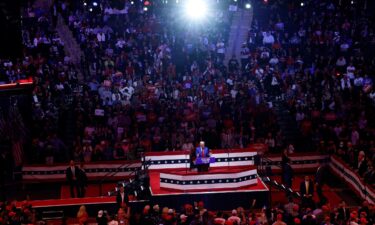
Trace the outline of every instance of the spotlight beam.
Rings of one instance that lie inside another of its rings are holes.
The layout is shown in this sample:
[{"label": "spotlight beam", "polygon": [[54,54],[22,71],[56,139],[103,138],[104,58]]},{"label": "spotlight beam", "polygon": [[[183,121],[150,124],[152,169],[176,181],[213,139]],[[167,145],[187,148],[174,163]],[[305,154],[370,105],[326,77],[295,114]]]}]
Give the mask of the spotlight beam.
[{"label": "spotlight beam", "polygon": [[208,9],[207,1],[203,0],[187,0],[185,4],[185,13],[188,18],[192,20],[198,21],[201,20],[207,15]]}]

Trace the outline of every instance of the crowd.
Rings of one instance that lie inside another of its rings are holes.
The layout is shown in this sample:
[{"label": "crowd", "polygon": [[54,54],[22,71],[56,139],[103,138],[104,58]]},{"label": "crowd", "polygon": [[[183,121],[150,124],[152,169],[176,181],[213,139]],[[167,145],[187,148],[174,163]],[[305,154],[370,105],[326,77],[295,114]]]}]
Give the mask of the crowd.
[{"label": "crowd", "polygon": [[[78,86],[77,79],[77,71],[71,62],[69,56],[64,54],[64,44],[57,32],[53,23],[53,18],[48,10],[34,9],[30,4],[29,8],[24,9],[27,13],[22,17],[22,27],[23,55],[16,59],[0,59],[0,83],[15,83],[25,80],[29,81],[32,79],[33,83],[31,97],[31,108],[32,112],[22,112],[22,115],[26,114],[31,115],[33,121],[24,121],[32,127],[25,126],[26,133],[24,143],[32,142],[32,149],[27,148],[29,145],[25,144],[25,156],[22,158],[30,163],[49,163],[65,161],[70,158],[69,151],[62,139],[61,127],[64,122],[62,117],[67,104],[71,101],[71,97],[76,91]],[[1,154],[8,154],[5,151]]]},{"label": "crowd", "polygon": [[[156,225],[160,224],[169,225],[257,225],[262,224],[287,225],[296,225],[300,224],[313,225],[319,224],[328,225],[340,225],[347,224],[354,225],[361,224],[359,225],[373,224],[375,217],[375,209],[373,204],[369,204],[365,201],[359,208],[348,208],[345,202],[341,202],[336,208],[328,204],[322,205],[315,208],[302,208],[290,198],[290,201],[284,205],[279,204],[270,209],[263,208],[260,212],[252,209],[246,210],[241,207],[234,209],[230,212],[217,211],[213,211],[206,209],[203,202],[194,202],[194,204],[185,204],[178,210],[166,207],[161,208],[158,204],[153,206],[147,205],[143,208],[142,212],[131,212],[130,208],[125,206],[119,209],[115,215],[112,215],[105,210],[100,210],[97,215],[92,215],[92,217],[96,216],[96,222],[100,225],[116,225],[120,224],[129,225]],[[84,206],[81,206],[77,215],[79,224],[83,224],[87,223],[89,217]]]},{"label": "crowd", "polygon": [[[242,67],[264,86],[266,94],[270,95],[284,104],[294,118],[301,131],[300,140],[301,144],[299,151],[316,151],[340,156],[370,184],[374,184],[375,177],[373,167],[375,158],[374,137],[374,120],[372,116],[374,111],[374,96],[373,81],[375,69],[375,63],[373,51],[375,47],[374,22],[371,12],[364,2],[309,0],[302,3],[294,1],[274,1],[258,5],[251,30],[249,31],[248,40],[243,46],[241,60]],[[279,133],[271,133],[266,143],[274,149]]]},{"label": "crowd", "polygon": [[[157,1],[145,12],[143,3],[127,1],[122,4],[112,1],[103,1],[92,11],[81,1],[56,1],[56,8],[61,12],[85,55],[81,64],[85,82],[79,84],[76,70],[63,50],[64,44],[54,30],[53,18],[46,12],[31,13],[23,28],[24,56],[19,60],[0,59],[0,82],[12,82],[32,76],[35,84],[33,91],[33,144],[30,162],[55,163],[71,159],[86,162],[136,158],[146,151],[194,150],[194,146],[203,139],[210,148],[241,148],[255,142],[264,142],[272,149],[282,149],[287,145],[278,126],[272,102],[280,102],[286,106],[300,129],[305,148],[339,156],[350,165],[372,186],[375,182],[375,146],[374,119],[375,91],[373,87],[375,38],[372,12],[359,2],[308,0],[302,2],[276,0],[253,3],[257,10],[246,43],[242,44],[241,59],[231,58],[226,66],[224,61],[232,15],[227,6],[218,4],[218,11],[209,18],[209,26],[195,28],[177,19],[178,11]],[[180,210],[146,206],[141,214],[131,213],[126,204],[121,205],[117,216],[111,217],[103,211],[98,212],[98,223],[106,224],[280,224],[374,224],[374,205],[365,202],[359,210],[348,210],[344,203],[335,208],[326,203],[307,208],[292,201],[286,205],[263,211],[258,215],[240,208],[229,214],[205,210],[203,203],[186,205]],[[76,135],[72,151],[63,141],[59,132],[61,116],[68,103],[73,104]],[[19,211],[11,204],[4,204],[0,210],[0,224],[18,223],[22,220],[32,223],[34,219],[31,207],[27,204]],[[82,206],[77,216],[82,225],[89,217]]]},{"label": "crowd", "polygon": [[16,203],[17,202],[0,202],[0,223],[1,225],[10,224],[37,224],[37,221],[40,221],[40,218],[30,204],[26,201],[22,202],[22,203],[18,209]]},{"label": "crowd", "polygon": [[85,54],[82,64],[86,82],[81,93],[74,96],[75,125],[77,136],[75,140],[72,156],[75,160],[89,162],[93,161],[137,158],[144,151],[194,150],[194,146],[203,139],[211,149],[220,148],[244,148],[250,143],[263,140],[269,132],[276,132],[278,128],[274,114],[262,98],[259,84],[253,82],[243,75],[238,65],[233,63],[228,70],[224,64],[225,51],[232,14],[227,7],[227,3],[217,4],[217,12],[209,18],[210,26],[199,28],[187,25],[183,27],[178,23],[187,23],[176,19],[180,9],[155,1],[149,10],[145,11],[142,3],[126,1],[122,4],[110,1],[100,1],[100,7],[94,8],[92,13],[80,0],[72,3],[61,1],[58,6]]}]

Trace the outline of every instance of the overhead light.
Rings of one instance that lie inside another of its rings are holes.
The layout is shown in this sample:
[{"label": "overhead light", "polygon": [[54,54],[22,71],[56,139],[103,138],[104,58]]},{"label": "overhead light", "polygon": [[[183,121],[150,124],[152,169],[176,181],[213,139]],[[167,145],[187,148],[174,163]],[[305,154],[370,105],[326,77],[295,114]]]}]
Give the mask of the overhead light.
[{"label": "overhead light", "polygon": [[251,4],[250,3],[246,3],[245,6],[246,9],[250,9],[251,8]]},{"label": "overhead light", "polygon": [[304,6],[304,2],[302,2],[300,4],[302,8]]},{"label": "overhead light", "polygon": [[206,1],[202,0],[187,0],[185,6],[185,12],[188,18],[192,19],[193,20],[200,20],[204,18],[207,14],[208,10],[208,6]]},{"label": "overhead light", "polygon": [[144,7],[143,9],[144,11],[148,11],[148,7]]},{"label": "overhead light", "polygon": [[92,6],[96,6],[94,7],[98,6],[98,3],[94,1],[92,4],[94,5]]}]

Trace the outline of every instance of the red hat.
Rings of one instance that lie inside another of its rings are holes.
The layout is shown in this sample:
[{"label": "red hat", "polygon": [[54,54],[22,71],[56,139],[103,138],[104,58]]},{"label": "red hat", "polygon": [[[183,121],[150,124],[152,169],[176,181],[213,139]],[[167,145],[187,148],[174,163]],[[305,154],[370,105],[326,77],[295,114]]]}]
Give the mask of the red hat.
[{"label": "red hat", "polygon": [[301,220],[299,218],[295,218],[294,221],[295,224],[301,224]]}]

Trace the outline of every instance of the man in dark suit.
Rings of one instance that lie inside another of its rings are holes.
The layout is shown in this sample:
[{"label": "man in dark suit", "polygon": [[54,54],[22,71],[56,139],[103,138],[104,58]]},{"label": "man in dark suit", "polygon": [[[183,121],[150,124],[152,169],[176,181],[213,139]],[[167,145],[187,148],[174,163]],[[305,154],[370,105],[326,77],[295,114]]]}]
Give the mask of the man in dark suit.
[{"label": "man in dark suit", "polygon": [[[200,146],[196,148],[196,158],[206,158],[210,157],[210,153],[208,148],[206,146],[205,148],[205,143],[206,142],[202,141],[200,142]],[[204,164],[198,165],[197,166],[199,172],[204,171],[208,171],[209,166],[209,162],[208,164]]]},{"label": "man in dark suit", "polygon": [[325,181],[325,174],[327,166],[324,164],[323,164],[319,166],[316,172],[315,179],[315,183],[316,191],[319,197],[319,201],[323,204],[325,204],[326,199],[324,195],[323,196],[322,188]]},{"label": "man in dark suit", "polygon": [[116,203],[117,201],[118,208],[122,208],[128,205],[129,200],[128,195],[129,194],[125,193],[125,188],[122,186],[121,186],[116,197]]},{"label": "man in dark suit", "polygon": [[337,213],[337,221],[340,222],[345,222],[349,219],[350,215],[350,211],[346,206],[346,205],[345,201],[342,201],[339,206]]},{"label": "man in dark suit", "polygon": [[309,176],[305,176],[305,180],[301,182],[300,187],[300,191],[302,198],[302,205],[303,207],[314,208],[314,202],[312,198],[313,198],[314,188],[313,182],[311,180]]},{"label": "man in dark suit", "polygon": [[294,172],[293,169],[290,164],[290,160],[284,164],[283,169],[283,175],[282,173],[283,179],[283,183],[287,188],[291,188],[292,186],[292,181],[294,176]]},{"label": "man in dark suit", "polygon": [[81,197],[80,188],[79,190],[78,182],[80,170],[78,166],[77,167],[72,159],[69,166],[66,170],[66,177],[69,184],[70,188],[71,197],[74,198],[75,196],[74,189],[76,189],[78,198],[80,195]]},{"label": "man in dark suit", "polygon": [[84,164],[82,162],[79,168],[79,171],[78,176],[77,183],[79,190],[79,194],[81,195],[77,196],[82,198],[85,197],[85,193],[87,185],[87,181],[88,181],[87,175],[84,168]]},{"label": "man in dark suit", "polygon": [[358,155],[358,159],[357,168],[356,168],[359,175],[362,177],[366,171],[367,171],[368,167],[367,163],[365,159],[365,153],[362,151],[360,151]]}]

